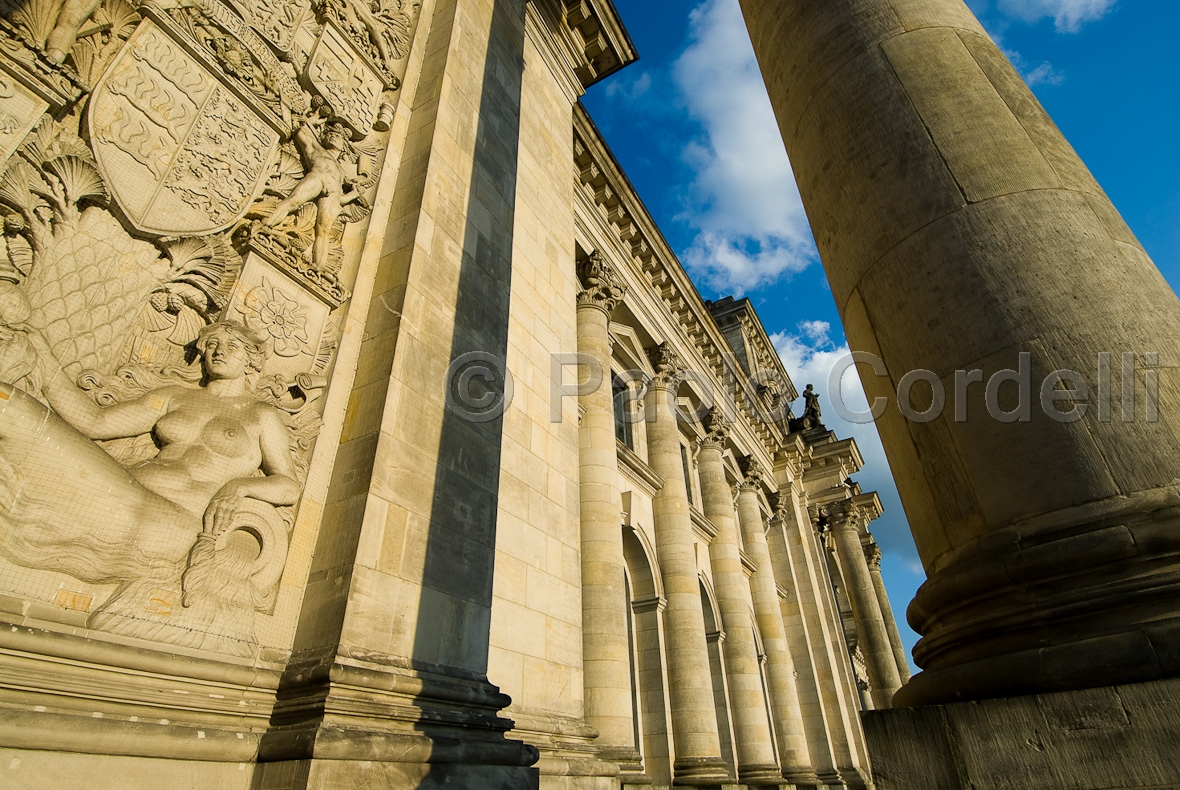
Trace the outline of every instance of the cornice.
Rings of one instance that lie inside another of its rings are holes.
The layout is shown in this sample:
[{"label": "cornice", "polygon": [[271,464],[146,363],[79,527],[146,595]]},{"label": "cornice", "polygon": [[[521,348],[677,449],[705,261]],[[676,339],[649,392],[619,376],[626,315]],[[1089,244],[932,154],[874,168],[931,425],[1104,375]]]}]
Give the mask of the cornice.
[{"label": "cornice", "polygon": [[[735,442],[740,445],[761,445],[767,462],[787,439],[784,426],[757,419],[758,394],[747,378],[715,320],[607,146],[583,106],[578,104],[574,113],[574,149],[578,194],[591,214],[606,230],[616,248],[631,266],[630,277],[655,297],[664,314],[661,318],[693,353],[685,355],[687,363],[710,375],[719,393],[727,390],[726,383],[732,376],[744,385],[738,389],[736,404],[745,441]],[[789,377],[779,362],[778,367],[788,392],[794,392]],[[764,329],[759,328],[760,336],[766,337]]]},{"label": "cornice", "polygon": [[550,41],[541,48],[552,66],[558,66],[560,71],[570,75],[570,82],[576,83],[575,96],[597,82],[638,60],[639,55],[611,0],[533,0],[530,4],[548,31]]}]

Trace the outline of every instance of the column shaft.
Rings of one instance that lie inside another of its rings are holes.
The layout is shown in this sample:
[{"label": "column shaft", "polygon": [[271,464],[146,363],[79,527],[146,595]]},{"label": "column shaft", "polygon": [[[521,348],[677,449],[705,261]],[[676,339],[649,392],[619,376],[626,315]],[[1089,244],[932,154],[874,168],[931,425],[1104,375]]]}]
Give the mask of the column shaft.
[{"label": "column shaft", "polygon": [[896,663],[888,636],[877,595],[872,583],[855,520],[850,517],[837,519],[831,530],[860,640],[860,646],[866,660],[874,709],[888,709],[893,696],[901,686]]},{"label": "column shaft", "polygon": [[675,755],[674,770],[676,784],[718,784],[728,780],[728,770],[722,758],[713,693],[691,519],[682,464],[679,435],[673,403],[678,371],[670,360],[672,352],[664,345],[655,352],[665,357],[657,362],[658,374],[646,397],[647,428],[650,466],[665,480],[662,488],[652,500],[656,549],[667,602],[666,614],[667,663]]},{"label": "column shaft", "polygon": [[[881,374],[863,373],[867,396],[894,401],[900,382],[912,371],[934,372],[947,407],[918,421],[906,418],[931,404],[925,383],[876,421],[929,578],[908,611],[922,637],[914,656],[923,669],[898,697],[906,705],[1104,686],[1180,675],[1180,499],[1173,483],[1180,475],[1180,303],[1121,217],[1023,81],[961,0],[739,0],[852,350],[879,356]],[[1088,386],[1088,397],[1073,380],[1065,396],[1054,371],[1076,371]],[[981,371],[978,386],[956,386],[957,372]]]},{"label": "column shaft", "polygon": [[[713,583],[726,636],[723,646],[736,741],[736,755],[739,781],[748,784],[782,784],[782,773],[776,762],[753,623],[750,613],[749,587],[744,573],[736,529],[736,518],[729,485],[725,476],[722,453],[725,429],[715,427],[703,445],[698,458],[704,514],[718,531],[709,548]],[[713,418],[714,427],[720,421]]]},{"label": "column shaft", "polygon": [[767,658],[767,672],[773,711],[779,741],[783,776],[795,784],[812,786],[818,782],[808,748],[794,666],[786,638],[776,578],[773,567],[757,492],[757,484],[751,481],[752,475],[747,471],[747,479],[740,489],[737,512],[746,551],[756,566],[751,585],[755,616]]},{"label": "column shaft", "polygon": [[874,589],[876,593],[890,643],[894,655],[900,681],[903,685],[909,682],[911,676],[907,655],[901,639],[896,619],[891,606],[881,572],[881,552],[875,542],[865,547],[865,555]]},{"label": "column shaft", "polygon": [[579,268],[583,281],[596,283],[579,296],[577,319],[579,353],[596,362],[602,378],[598,386],[587,387],[578,395],[582,414],[579,429],[579,454],[584,683],[586,720],[599,731],[599,754],[633,772],[643,769],[635,738],[626,590],[616,444],[610,374],[609,310],[622,295],[621,287],[603,284],[608,278],[603,261],[596,255]]}]

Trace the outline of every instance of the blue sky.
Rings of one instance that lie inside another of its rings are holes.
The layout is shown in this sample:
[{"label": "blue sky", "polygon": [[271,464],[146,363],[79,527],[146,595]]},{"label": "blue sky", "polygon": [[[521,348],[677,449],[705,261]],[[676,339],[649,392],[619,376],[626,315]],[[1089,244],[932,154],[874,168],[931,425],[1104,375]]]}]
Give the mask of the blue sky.
[{"label": "blue sky", "polygon": [[[583,100],[642,198],[706,299],[732,294],[751,297],[799,389],[809,382],[825,390],[828,370],[846,348],[839,318],[823,273],[741,17],[736,0],[614,0],[641,55],[640,61],[592,88]],[[1180,286],[1180,27],[1180,3],[1173,0],[968,0],[972,7],[1111,197],[1174,289]],[[917,638],[904,624],[903,611],[924,576],[874,427],[843,424],[827,406],[824,421],[839,434],[856,438],[868,464],[856,478],[866,490],[879,490],[887,512],[871,527],[884,551],[883,571],[905,640],[910,647]],[[845,402],[853,409],[865,399],[852,375],[844,380]]]}]

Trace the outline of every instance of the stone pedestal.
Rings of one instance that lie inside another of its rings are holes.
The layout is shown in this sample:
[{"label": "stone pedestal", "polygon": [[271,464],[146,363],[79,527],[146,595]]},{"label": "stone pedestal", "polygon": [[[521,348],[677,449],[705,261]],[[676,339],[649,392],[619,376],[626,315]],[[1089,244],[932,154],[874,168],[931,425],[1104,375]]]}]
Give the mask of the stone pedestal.
[{"label": "stone pedestal", "polygon": [[1176,756],[1176,733],[1180,728],[1176,702],[1180,695],[1180,681],[1173,679],[1142,684],[865,713],[863,719],[878,790],[979,790],[987,787],[1008,790],[1123,790],[1131,788],[1170,788],[1180,786],[1180,760]]}]

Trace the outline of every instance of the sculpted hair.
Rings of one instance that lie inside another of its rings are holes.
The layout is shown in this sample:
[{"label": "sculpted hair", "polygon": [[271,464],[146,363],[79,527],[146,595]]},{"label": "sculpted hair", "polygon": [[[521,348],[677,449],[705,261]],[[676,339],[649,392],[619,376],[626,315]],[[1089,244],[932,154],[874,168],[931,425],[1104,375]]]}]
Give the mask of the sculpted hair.
[{"label": "sculpted hair", "polygon": [[219,332],[225,332],[239,339],[244,345],[247,352],[250,368],[255,372],[260,372],[263,368],[268,355],[266,342],[264,338],[239,321],[226,319],[209,325],[201,329],[195,342],[195,346],[199,354],[203,355],[205,350],[208,338]]}]

